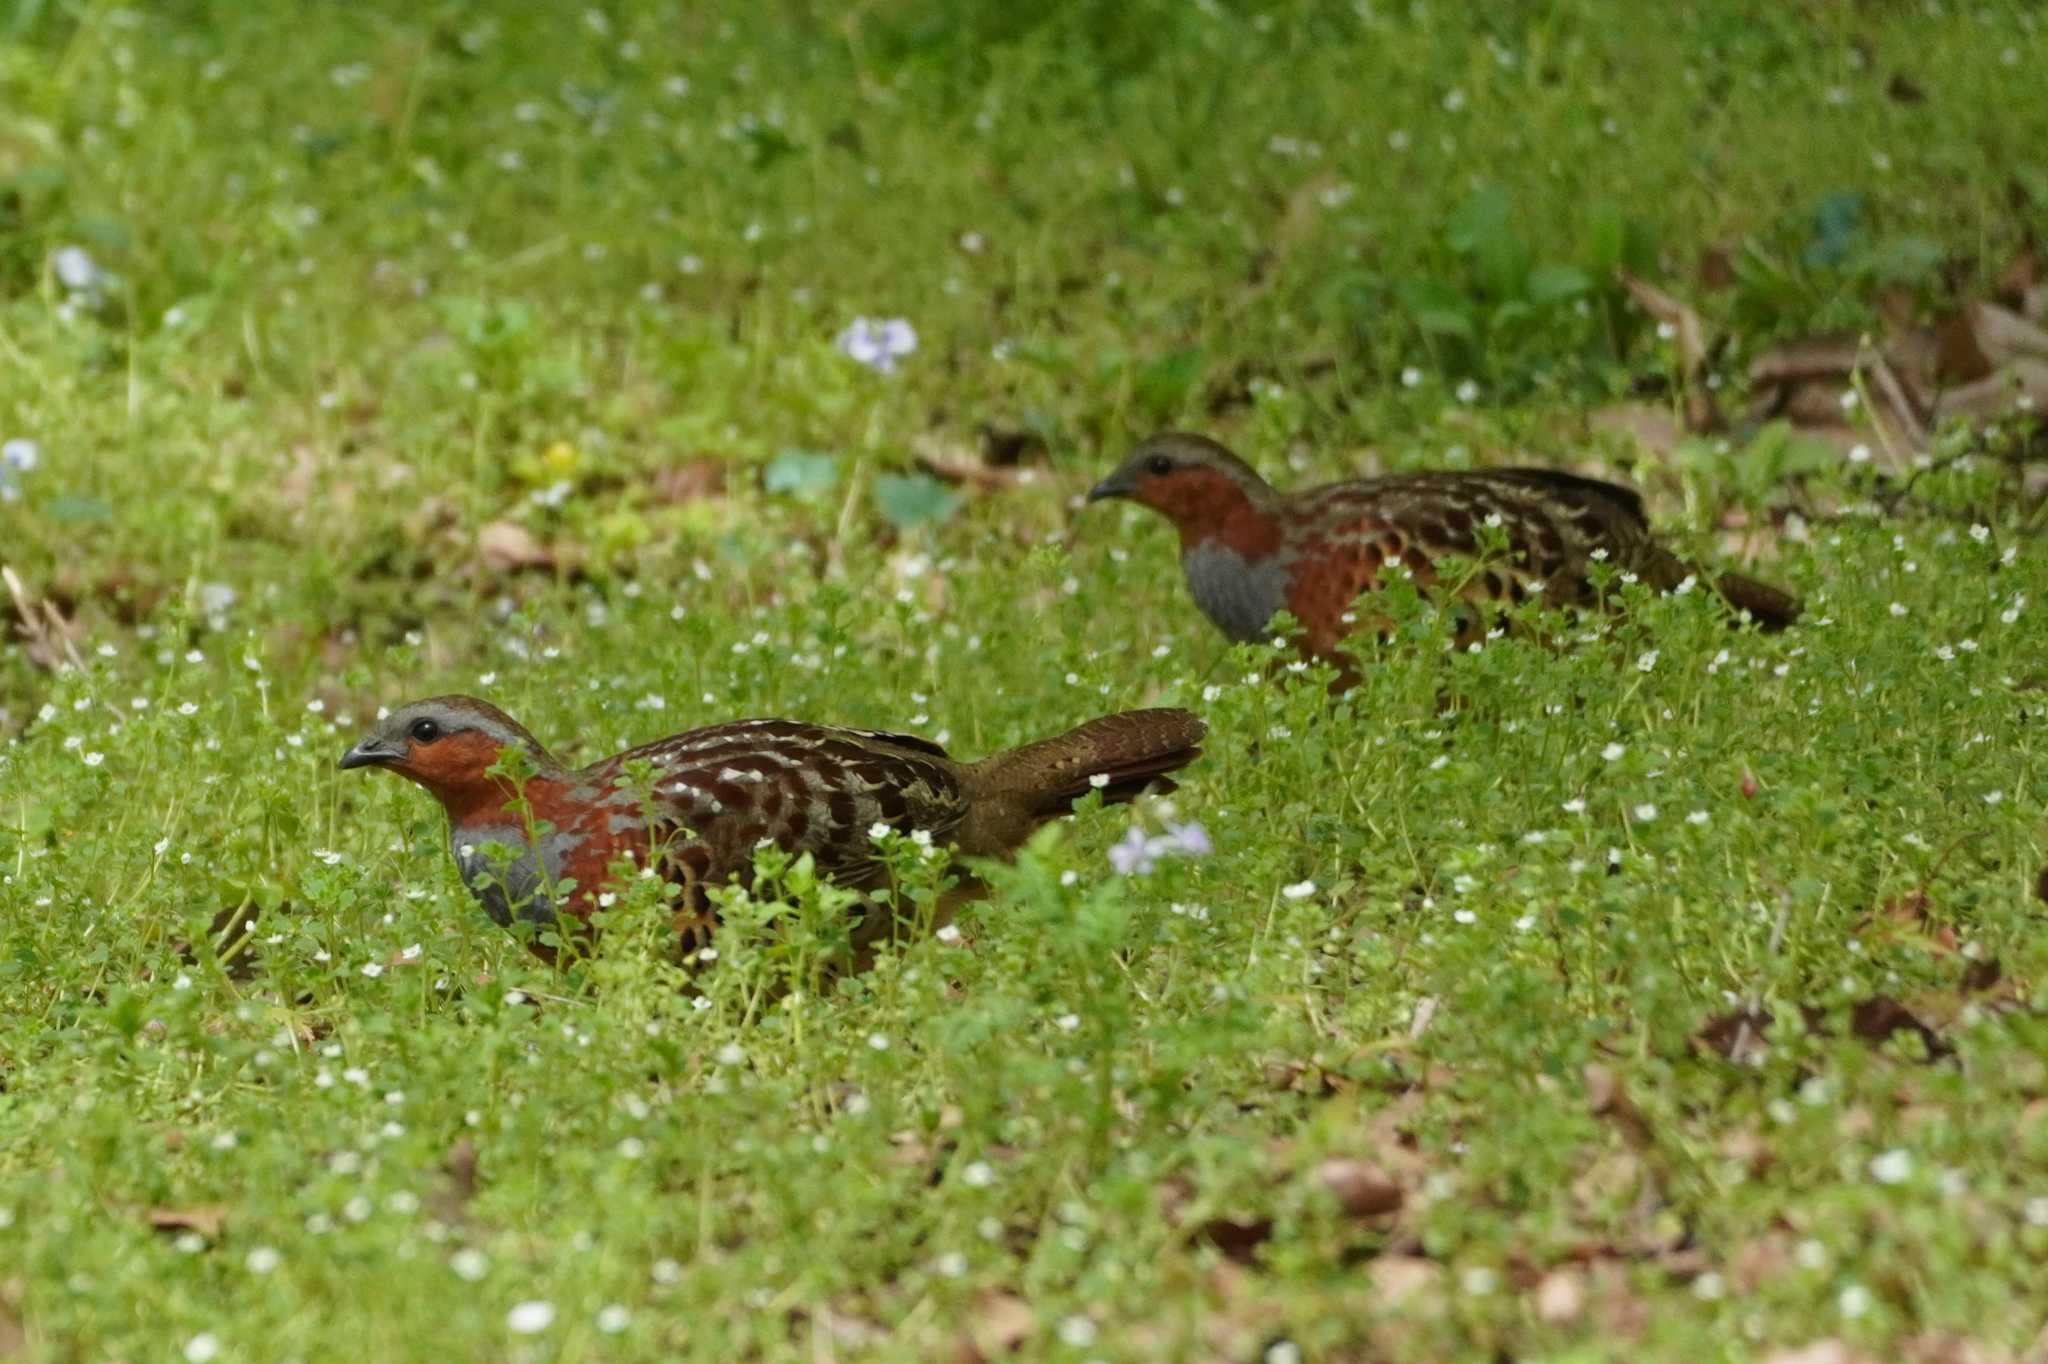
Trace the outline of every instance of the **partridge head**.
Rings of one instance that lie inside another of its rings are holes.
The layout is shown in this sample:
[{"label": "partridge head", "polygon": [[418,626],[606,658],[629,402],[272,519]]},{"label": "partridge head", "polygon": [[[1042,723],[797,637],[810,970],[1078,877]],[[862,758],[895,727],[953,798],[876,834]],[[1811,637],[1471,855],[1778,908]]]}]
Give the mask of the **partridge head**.
[{"label": "partridge head", "polygon": [[[341,758],[341,768],[383,767],[427,789],[447,813],[452,853],[465,884],[499,924],[587,921],[616,863],[650,869],[679,888],[674,919],[684,953],[705,940],[714,920],[708,889],[751,876],[755,848],[766,839],[792,854],[810,853],[824,878],[865,895],[868,909],[883,908],[891,887],[872,832],[878,825],[907,836],[921,832],[965,858],[1007,858],[1044,822],[1065,814],[1091,790],[1112,804],[1173,786],[1167,775],[1197,758],[1205,726],[1191,713],[1169,709],[1130,711],[1093,720],[1065,734],[976,762],[961,762],[924,738],[781,719],[753,719],[692,729],[572,770],[556,759],[523,727],[495,706],[471,696],[440,696],[410,703],[393,712]],[[864,914],[855,946],[871,941],[892,919],[883,912]],[[958,867],[964,894],[978,889],[966,867]]]}]

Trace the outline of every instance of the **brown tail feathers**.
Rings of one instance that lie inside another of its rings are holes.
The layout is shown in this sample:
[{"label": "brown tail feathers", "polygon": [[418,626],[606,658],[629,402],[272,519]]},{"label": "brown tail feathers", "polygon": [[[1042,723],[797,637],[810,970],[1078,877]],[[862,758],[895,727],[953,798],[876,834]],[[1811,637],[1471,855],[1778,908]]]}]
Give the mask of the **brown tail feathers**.
[{"label": "brown tail feathers", "polygon": [[1761,629],[1772,631],[1784,629],[1797,620],[1803,608],[1799,599],[1777,588],[1740,574],[1726,573],[1717,580],[1719,594],[1734,608],[1748,613]]},{"label": "brown tail feathers", "polygon": [[1196,716],[1180,709],[1150,709],[1125,712],[1094,719],[1062,735],[993,756],[974,766],[975,785],[992,794],[1011,797],[1040,819],[1063,813],[1090,791],[1099,791],[1105,804],[1127,802],[1148,791],[1164,793],[1176,788],[1165,776],[1199,758],[1206,725]]}]

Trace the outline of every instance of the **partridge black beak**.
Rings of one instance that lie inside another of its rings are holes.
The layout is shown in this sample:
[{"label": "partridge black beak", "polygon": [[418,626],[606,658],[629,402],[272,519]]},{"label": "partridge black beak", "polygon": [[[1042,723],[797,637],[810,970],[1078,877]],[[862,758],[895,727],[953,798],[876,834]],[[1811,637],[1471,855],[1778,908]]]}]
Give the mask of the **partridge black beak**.
[{"label": "partridge black beak", "polygon": [[347,751],[340,760],[338,766],[342,770],[381,765],[398,761],[406,755],[377,736],[363,739]]},{"label": "partridge black beak", "polygon": [[1131,496],[1135,488],[1123,472],[1119,470],[1094,486],[1087,494],[1086,501],[1092,503],[1106,499]]}]

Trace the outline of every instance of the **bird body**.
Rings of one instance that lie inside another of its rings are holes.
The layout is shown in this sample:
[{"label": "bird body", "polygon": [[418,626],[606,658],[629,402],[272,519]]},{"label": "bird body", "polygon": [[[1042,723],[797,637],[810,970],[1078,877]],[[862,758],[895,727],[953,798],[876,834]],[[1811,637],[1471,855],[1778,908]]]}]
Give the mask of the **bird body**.
[{"label": "bird body", "polygon": [[[1377,628],[1368,600],[1398,564],[1425,592],[1450,592],[1467,601],[1513,604],[1538,594],[1564,608],[1599,605],[1593,565],[1603,559],[1661,591],[1677,589],[1694,571],[1654,538],[1638,494],[1624,487],[1567,473],[1535,468],[1426,472],[1365,478],[1282,494],[1224,447],[1196,434],[1168,433],[1145,440],[1089,497],[1132,499],[1165,515],[1179,533],[1184,574],[1197,605],[1231,640],[1254,641],[1283,606],[1300,624],[1302,651],[1334,662],[1355,678],[1355,664],[1338,648],[1345,637]],[[1800,608],[1791,596],[1740,575],[1726,574],[1714,584],[1726,599],[1768,628],[1789,624]],[[1470,575],[1451,585],[1438,572],[1449,555],[1476,565]]]},{"label": "bird body", "polygon": [[[719,724],[664,738],[571,771],[505,713],[475,697],[447,696],[413,702],[393,713],[342,758],[342,767],[384,766],[426,788],[449,816],[451,850],[465,883],[495,921],[552,925],[560,915],[586,920],[615,863],[629,862],[681,887],[676,927],[703,934],[712,922],[707,890],[733,879],[750,880],[756,846],[768,841],[793,855],[809,853],[823,878],[863,894],[891,888],[873,831],[925,836],[967,858],[1007,858],[1040,824],[1064,814],[1092,789],[1110,804],[1173,785],[1164,777],[1196,758],[1205,726],[1195,716],[1179,710],[1141,710],[1098,718],[1064,735],[974,762],[958,762],[933,742],[911,736],[769,718]],[[528,776],[516,782],[499,767],[507,751],[516,749]]]}]

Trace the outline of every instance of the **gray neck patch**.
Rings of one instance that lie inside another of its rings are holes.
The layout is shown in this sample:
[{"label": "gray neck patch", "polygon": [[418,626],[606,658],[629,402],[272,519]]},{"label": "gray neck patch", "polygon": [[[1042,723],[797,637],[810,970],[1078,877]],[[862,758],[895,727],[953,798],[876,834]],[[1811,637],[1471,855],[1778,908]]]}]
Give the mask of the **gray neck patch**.
[{"label": "gray neck patch", "polygon": [[558,830],[542,838],[538,858],[520,826],[507,825],[467,830],[458,835],[451,831],[451,848],[463,880],[492,919],[500,925],[509,925],[515,917],[544,927],[556,923],[556,908],[549,896],[549,888],[559,876],[570,835]]},{"label": "gray neck patch", "polygon": [[1269,621],[1285,605],[1286,573],[1272,559],[1256,562],[1211,541],[1185,551],[1181,558],[1188,586],[1199,608],[1234,642],[1250,642],[1261,638]]}]

